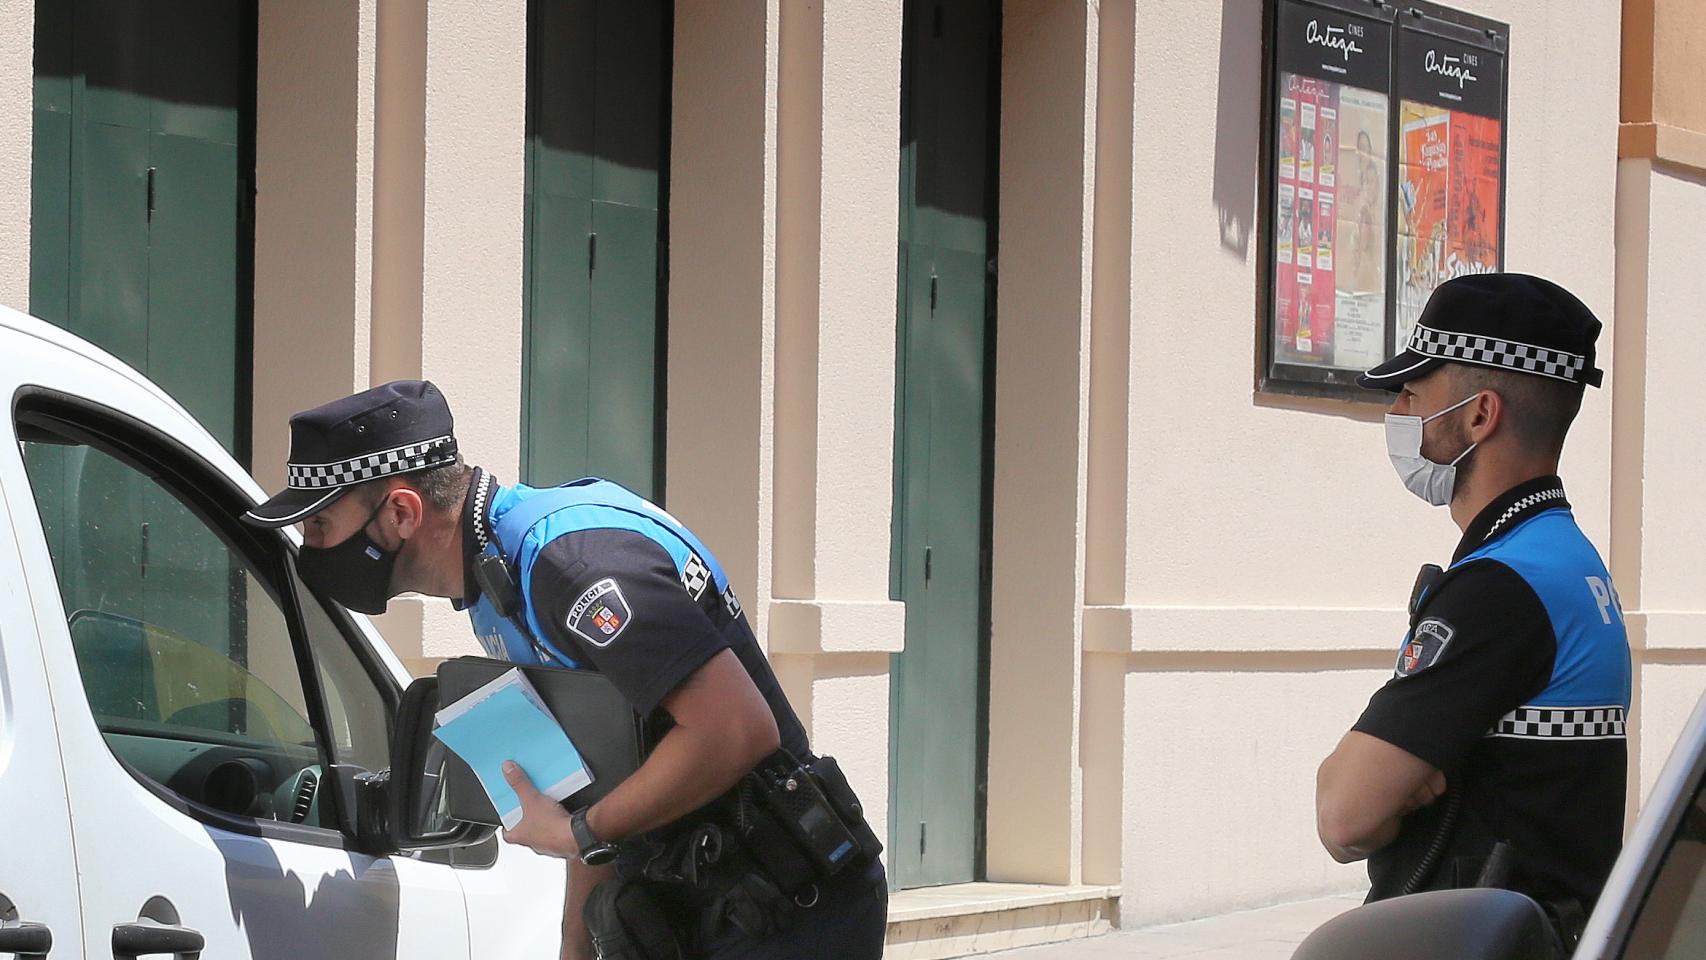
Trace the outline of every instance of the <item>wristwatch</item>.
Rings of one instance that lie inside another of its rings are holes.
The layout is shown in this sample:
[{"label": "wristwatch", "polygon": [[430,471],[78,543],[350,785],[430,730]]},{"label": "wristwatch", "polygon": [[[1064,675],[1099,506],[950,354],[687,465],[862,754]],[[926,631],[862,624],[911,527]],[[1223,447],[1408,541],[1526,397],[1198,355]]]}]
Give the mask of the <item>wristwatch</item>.
[{"label": "wristwatch", "polygon": [[581,863],[590,866],[599,866],[610,862],[615,859],[619,851],[616,845],[598,839],[591,830],[587,822],[587,812],[589,808],[583,808],[572,812],[570,820],[571,829],[580,852]]}]

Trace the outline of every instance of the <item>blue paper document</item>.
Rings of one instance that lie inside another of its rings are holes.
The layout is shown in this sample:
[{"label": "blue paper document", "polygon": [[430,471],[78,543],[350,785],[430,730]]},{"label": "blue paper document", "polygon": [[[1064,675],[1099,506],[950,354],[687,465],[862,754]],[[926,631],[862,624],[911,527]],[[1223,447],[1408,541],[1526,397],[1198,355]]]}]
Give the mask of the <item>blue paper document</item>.
[{"label": "blue paper document", "polygon": [[591,783],[593,778],[578,750],[546,707],[534,688],[520,671],[512,669],[438,712],[435,735],[470,766],[479,779],[506,829],[513,829],[522,816],[519,799],[503,775],[502,763],[509,759],[517,763],[541,793],[559,802]]}]

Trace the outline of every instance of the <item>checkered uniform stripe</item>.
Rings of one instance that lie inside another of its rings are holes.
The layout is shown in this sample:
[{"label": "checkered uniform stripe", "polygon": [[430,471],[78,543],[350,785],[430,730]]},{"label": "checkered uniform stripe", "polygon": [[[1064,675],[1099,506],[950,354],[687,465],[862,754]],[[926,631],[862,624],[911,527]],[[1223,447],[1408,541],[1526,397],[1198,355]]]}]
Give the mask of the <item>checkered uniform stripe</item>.
[{"label": "checkered uniform stripe", "polygon": [[1574,382],[1583,381],[1588,362],[1585,356],[1492,337],[1439,330],[1418,324],[1413,331],[1407,348],[1411,351],[1426,356],[1449,360],[1504,368]]},{"label": "checkered uniform stripe", "polygon": [[1488,736],[1527,739],[1620,739],[1626,737],[1626,720],[1624,708],[1616,705],[1558,708],[1527,706],[1517,708],[1498,721]]},{"label": "checkered uniform stripe", "polygon": [[291,489],[329,489],[363,482],[394,474],[444,465],[455,461],[456,447],[451,437],[445,436],[426,441],[330,464],[289,464],[287,486]]},{"label": "checkered uniform stripe", "polygon": [[683,584],[690,596],[696,600],[703,596],[704,591],[712,576],[710,570],[697,555],[690,553],[681,575]]}]

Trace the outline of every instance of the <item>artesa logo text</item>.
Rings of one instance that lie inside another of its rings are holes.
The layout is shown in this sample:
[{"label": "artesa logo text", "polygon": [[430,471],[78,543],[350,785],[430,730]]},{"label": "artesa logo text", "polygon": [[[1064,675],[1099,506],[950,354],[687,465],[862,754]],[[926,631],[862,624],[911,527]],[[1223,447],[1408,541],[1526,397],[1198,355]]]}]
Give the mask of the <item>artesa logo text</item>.
[{"label": "artesa logo text", "polygon": [[1305,36],[1306,43],[1321,46],[1341,52],[1345,60],[1349,60],[1352,54],[1360,54],[1364,51],[1347,32],[1344,26],[1333,26],[1321,27],[1318,21],[1311,20],[1308,25]]},{"label": "artesa logo text", "polygon": [[1423,65],[1426,72],[1439,74],[1445,77],[1456,79],[1461,90],[1467,82],[1476,82],[1477,78],[1470,70],[1470,66],[1465,58],[1449,54],[1441,54],[1436,50],[1430,49],[1426,54]]}]

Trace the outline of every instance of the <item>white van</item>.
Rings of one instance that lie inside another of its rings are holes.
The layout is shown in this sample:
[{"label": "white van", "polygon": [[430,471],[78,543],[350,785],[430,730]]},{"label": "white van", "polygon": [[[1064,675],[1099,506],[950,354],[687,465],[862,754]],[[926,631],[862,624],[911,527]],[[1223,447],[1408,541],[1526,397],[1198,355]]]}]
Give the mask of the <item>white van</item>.
[{"label": "white van", "polygon": [[[432,836],[436,809],[421,713],[399,722],[408,673],[366,621],[310,593],[294,574],[295,531],[260,531],[237,519],[265,494],[209,433],[164,392],[123,363],[51,324],[0,307],[0,390],[9,401],[0,443],[0,953],[74,960],[167,955],[226,959],[556,957],[564,884],[564,865],[465,827]],[[386,776],[395,749],[409,778]]]}]

